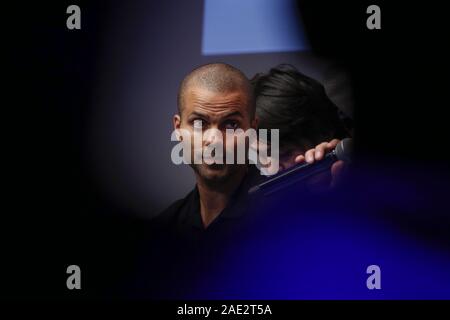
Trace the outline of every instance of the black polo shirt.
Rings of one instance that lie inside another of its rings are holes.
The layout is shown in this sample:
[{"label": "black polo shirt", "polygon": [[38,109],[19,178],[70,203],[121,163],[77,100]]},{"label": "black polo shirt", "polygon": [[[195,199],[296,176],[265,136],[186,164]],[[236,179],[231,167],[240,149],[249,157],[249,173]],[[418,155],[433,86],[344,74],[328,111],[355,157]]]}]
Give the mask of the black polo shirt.
[{"label": "black polo shirt", "polygon": [[184,198],[175,202],[158,216],[155,221],[166,230],[170,230],[177,238],[183,241],[201,241],[205,239],[211,240],[216,238],[226,240],[227,234],[234,233],[247,225],[254,215],[252,208],[256,199],[248,195],[248,190],[254,185],[260,181],[263,177],[255,166],[250,165],[246,174],[237,189],[233,192],[227,205],[214,221],[206,228],[203,224],[200,211],[200,200],[197,186]]},{"label": "black polo shirt", "polygon": [[[213,270],[223,270],[228,264],[239,263],[246,264],[254,255],[265,251],[268,244],[272,242],[280,225],[289,224],[280,205],[285,204],[284,193],[282,199],[272,199],[259,195],[249,195],[248,190],[266,178],[259,171],[255,166],[249,166],[247,173],[240,184],[231,196],[227,205],[214,221],[205,229],[201,218],[199,193],[196,187],[184,198],[175,202],[157,217],[148,233],[148,239],[143,245],[142,254],[139,260],[139,270],[135,272],[136,278],[130,291],[139,296],[173,299],[180,299],[196,297],[202,297],[204,293],[200,287],[211,280],[209,276]],[[259,250],[246,252],[244,248],[250,243],[261,243]],[[296,204],[299,197],[296,191],[293,199]],[[221,290],[220,285],[209,290]],[[246,253],[242,254],[237,249],[242,249]]]}]

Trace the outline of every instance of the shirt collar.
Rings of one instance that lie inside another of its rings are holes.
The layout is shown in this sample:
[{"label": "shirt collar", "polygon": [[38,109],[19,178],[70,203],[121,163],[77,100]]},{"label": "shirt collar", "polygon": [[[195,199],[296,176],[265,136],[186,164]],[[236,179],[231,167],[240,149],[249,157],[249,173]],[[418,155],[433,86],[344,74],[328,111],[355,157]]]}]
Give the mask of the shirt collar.
[{"label": "shirt collar", "polygon": [[[258,171],[254,166],[249,166],[247,173],[236,190],[233,192],[227,205],[215,220],[211,224],[208,228],[215,224],[219,223],[224,220],[240,218],[246,213],[249,199],[247,193],[251,186],[254,185]],[[195,228],[204,229],[200,211],[200,198],[197,185],[188,196],[187,206],[185,208],[185,212],[183,222],[184,223]]]}]

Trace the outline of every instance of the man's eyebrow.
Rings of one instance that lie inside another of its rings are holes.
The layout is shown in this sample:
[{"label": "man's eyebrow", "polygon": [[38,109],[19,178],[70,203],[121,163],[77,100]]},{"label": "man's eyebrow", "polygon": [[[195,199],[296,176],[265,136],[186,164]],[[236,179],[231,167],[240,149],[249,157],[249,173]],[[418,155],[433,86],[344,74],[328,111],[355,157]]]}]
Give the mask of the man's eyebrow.
[{"label": "man's eyebrow", "polygon": [[205,114],[197,112],[195,112],[195,111],[191,113],[188,118],[198,117],[201,118],[207,119],[209,118],[207,114]]},{"label": "man's eyebrow", "polygon": [[224,118],[230,118],[228,117],[238,116],[243,117],[243,116],[240,111],[235,111],[233,112],[232,112],[228,114],[224,115]]},{"label": "man's eyebrow", "polygon": [[[205,114],[195,111],[188,116],[189,119],[193,119],[191,118],[196,117],[207,119],[209,119],[209,118],[208,114]],[[227,118],[235,116],[243,117],[242,113],[239,111],[234,111],[224,115],[223,118]]]}]

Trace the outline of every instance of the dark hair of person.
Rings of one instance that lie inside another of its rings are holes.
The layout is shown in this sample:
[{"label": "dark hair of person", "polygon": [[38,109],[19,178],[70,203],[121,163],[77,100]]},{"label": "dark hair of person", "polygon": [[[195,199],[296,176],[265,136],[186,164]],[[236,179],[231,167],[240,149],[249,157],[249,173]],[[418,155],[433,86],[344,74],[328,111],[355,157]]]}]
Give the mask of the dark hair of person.
[{"label": "dark hair of person", "polygon": [[324,86],[317,81],[303,74],[291,65],[281,64],[264,74],[257,74],[251,80],[254,90],[254,96],[256,103],[256,113],[259,119],[259,128],[280,129],[280,151],[296,148],[304,152],[322,142],[329,141],[335,138],[341,139],[350,136],[349,132],[340,116],[339,110],[326,94]]}]

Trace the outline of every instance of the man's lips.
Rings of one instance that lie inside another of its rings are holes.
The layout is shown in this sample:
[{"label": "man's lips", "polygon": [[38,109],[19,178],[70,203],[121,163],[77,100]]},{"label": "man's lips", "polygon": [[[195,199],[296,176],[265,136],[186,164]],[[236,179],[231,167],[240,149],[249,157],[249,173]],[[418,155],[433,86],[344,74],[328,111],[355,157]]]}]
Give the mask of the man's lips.
[{"label": "man's lips", "polygon": [[224,168],[225,168],[225,164],[218,164],[214,163],[209,165],[207,163],[206,165],[209,169],[216,170],[220,170]]}]

